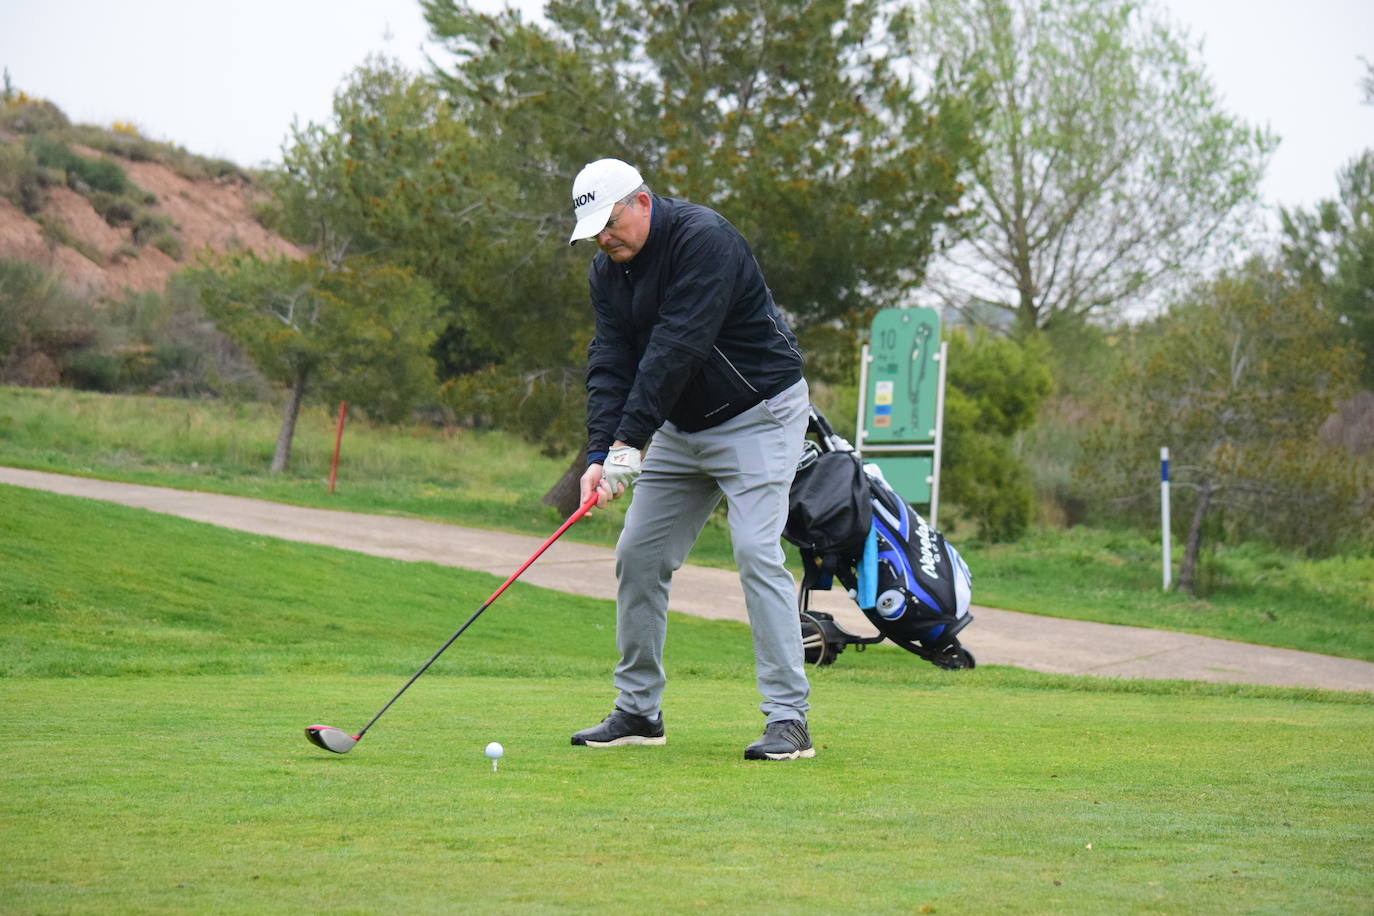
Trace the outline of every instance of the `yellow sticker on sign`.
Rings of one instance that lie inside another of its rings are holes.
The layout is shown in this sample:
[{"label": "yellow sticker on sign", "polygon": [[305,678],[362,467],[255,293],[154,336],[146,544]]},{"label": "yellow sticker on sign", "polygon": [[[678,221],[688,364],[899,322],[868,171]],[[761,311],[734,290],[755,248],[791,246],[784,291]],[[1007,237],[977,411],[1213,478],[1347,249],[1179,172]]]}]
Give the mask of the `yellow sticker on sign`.
[{"label": "yellow sticker on sign", "polygon": [[893,403],[894,387],[894,381],[877,381],[875,388],[875,405],[889,405]]}]

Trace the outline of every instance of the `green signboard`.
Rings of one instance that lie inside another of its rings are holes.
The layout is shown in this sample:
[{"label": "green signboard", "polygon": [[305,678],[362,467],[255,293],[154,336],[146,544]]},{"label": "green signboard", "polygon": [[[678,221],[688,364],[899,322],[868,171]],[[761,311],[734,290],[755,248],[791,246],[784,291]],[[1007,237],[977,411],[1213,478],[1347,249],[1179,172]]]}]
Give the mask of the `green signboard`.
[{"label": "green signboard", "polygon": [[867,462],[877,463],[889,485],[908,502],[933,506],[940,378],[940,327],[938,311],[926,308],[880,310],[873,321],[868,349],[860,448]]},{"label": "green signboard", "polygon": [[936,438],[936,413],[939,379],[938,353],[940,346],[939,314],[929,307],[904,309],[884,309],[877,314],[871,328],[866,390],[863,445],[886,443],[931,443]]},{"label": "green signboard", "polygon": [[932,480],[934,458],[930,455],[875,455],[864,455],[864,463],[876,463],[882,471],[884,479],[893,490],[909,503],[927,505],[931,502]]}]

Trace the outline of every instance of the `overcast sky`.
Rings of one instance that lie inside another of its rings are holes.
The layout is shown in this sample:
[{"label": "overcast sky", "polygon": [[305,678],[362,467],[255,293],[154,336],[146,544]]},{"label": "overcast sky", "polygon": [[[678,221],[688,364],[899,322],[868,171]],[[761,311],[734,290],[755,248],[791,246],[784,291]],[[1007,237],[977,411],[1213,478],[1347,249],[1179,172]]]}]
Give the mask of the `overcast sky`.
[{"label": "overcast sky", "polygon": [[[328,120],[333,91],[369,52],[385,52],[416,68],[424,66],[425,27],[417,0],[214,0],[0,0],[0,60],[18,89],[52,100],[75,121],[107,125],[117,120],[135,123],[144,135],[252,167],[276,160],[294,117],[304,122]],[[1374,145],[1374,107],[1360,104],[1361,57],[1374,61],[1374,0],[1164,0],[1173,17],[1204,43],[1204,60],[1228,111],[1270,128],[1282,138],[1262,190],[1267,201],[1294,207],[1335,195],[1335,172],[1359,151]],[[542,9],[542,0],[521,0],[512,5],[531,13]],[[502,0],[476,0],[479,8],[500,9]]]}]

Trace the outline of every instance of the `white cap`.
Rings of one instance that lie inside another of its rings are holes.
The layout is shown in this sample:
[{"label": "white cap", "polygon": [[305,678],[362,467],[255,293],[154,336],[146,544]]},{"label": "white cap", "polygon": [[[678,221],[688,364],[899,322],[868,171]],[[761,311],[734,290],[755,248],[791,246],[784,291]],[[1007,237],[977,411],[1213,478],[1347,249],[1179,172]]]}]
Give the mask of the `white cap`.
[{"label": "white cap", "polygon": [[644,183],[640,173],[632,166],[618,159],[608,158],[595,161],[585,166],[575,179],[572,192],[574,214],[577,221],[568,243],[597,236],[605,227],[615,203],[633,192]]}]

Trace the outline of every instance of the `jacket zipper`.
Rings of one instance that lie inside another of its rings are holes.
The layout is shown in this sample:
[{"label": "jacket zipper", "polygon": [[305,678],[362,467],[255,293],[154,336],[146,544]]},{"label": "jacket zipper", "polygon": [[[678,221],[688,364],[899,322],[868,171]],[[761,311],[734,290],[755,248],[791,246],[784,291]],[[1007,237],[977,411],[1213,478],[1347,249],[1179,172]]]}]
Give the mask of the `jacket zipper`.
[{"label": "jacket zipper", "polygon": [[748,388],[753,394],[758,394],[757,390],[743,375],[733,364],[718,347],[713,345],[713,350]]}]

